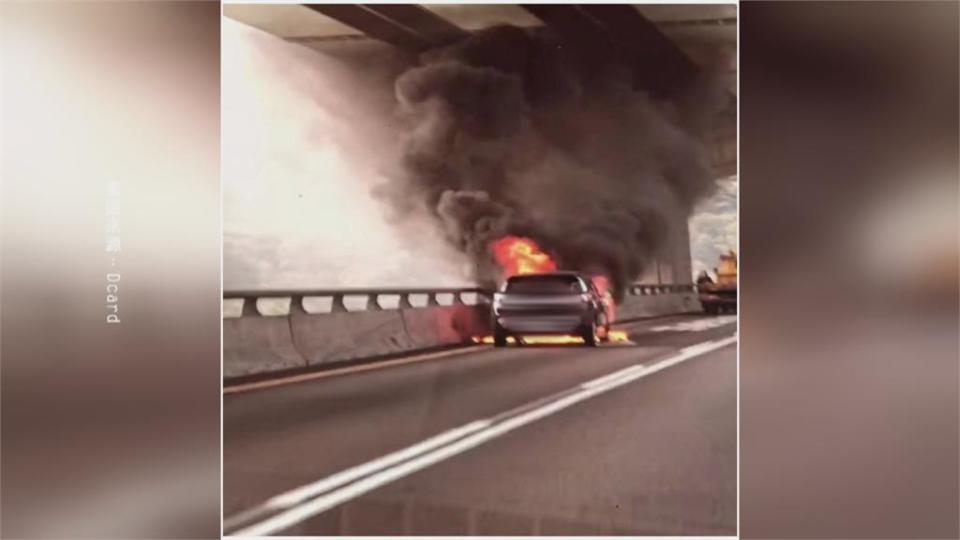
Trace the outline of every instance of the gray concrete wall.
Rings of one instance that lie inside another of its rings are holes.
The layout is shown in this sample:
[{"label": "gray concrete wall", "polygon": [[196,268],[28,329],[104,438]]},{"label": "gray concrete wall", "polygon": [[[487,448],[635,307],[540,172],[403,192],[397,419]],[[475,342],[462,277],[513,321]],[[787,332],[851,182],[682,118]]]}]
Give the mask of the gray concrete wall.
[{"label": "gray concrete wall", "polygon": [[639,296],[627,295],[617,309],[617,320],[622,321],[646,317],[702,311],[695,292],[674,292]]},{"label": "gray concrete wall", "polygon": [[489,333],[487,310],[484,306],[460,305],[311,314],[295,307],[286,315],[266,317],[248,312],[238,318],[225,318],[223,327],[224,351],[224,377],[233,377],[321,365],[470,342],[471,338]]},{"label": "gray concrete wall", "polygon": [[[227,378],[333,364],[348,361],[427,349],[440,346],[470,343],[472,337],[489,335],[489,309],[485,304],[471,305],[461,304],[393,309],[307,313],[298,302],[292,302],[288,314],[265,317],[249,305],[239,317],[225,317],[223,323],[224,356],[223,374]],[[648,294],[627,295],[618,308],[618,321],[660,315],[697,311],[701,309],[694,292],[665,292],[647,291]]]}]

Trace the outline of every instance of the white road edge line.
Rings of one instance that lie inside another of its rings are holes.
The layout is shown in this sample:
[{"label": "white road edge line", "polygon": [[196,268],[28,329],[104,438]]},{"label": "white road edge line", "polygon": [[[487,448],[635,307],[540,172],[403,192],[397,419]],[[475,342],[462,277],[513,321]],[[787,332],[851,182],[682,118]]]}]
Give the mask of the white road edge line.
[{"label": "white road edge line", "polygon": [[601,377],[581,384],[578,388],[587,389],[595,387],[602,386],[609,382],[628,376],[634,373],[643,371],[647,368],[642,365],[633,365],[628,367]]},{"label": "white road edge line", "polygon": [[[293,494],[318,493],[321,484],[342,485],[332,480],[355,469],[361,469],[380,461],[381,468],[385,462],[395,463],[396,459],[390,457],[404,453],[408,455],[422,454],[417,457],[386,468],[350,484],[313,499],[226,536],[265,536],[292,526],[308,518],[382,486],[473,448],[518,428],[567,408],[579,402],[703,354],[723,347],[735,342],[738,338],[736,334],[727,338],[709,341],[682,349],[679,353],[649,367],[638,364],[615,373],[618,377],[611,379],[609,375],[581,384],[575,393],[561,392],[559,398],[536,408],[492,425],[489,419],[476,421],[390,455],[272,498],[270,501],[294,499]],[[424,453],[425,444],[429,441],[439,439],[449,440],[455,432],[461,432],[462,438]],[[462,434],[473,432],[464,438]]]},{"label": "white road edge line", "polygon": [[698,332],[718,328],[736,322],[738,317],[731,315],[709,318],[701,318],[683,321],[679,321],[671,324],[661,325],[651,327],[646,331],[651,332],[664,332],[668,331],[685,332]]}]

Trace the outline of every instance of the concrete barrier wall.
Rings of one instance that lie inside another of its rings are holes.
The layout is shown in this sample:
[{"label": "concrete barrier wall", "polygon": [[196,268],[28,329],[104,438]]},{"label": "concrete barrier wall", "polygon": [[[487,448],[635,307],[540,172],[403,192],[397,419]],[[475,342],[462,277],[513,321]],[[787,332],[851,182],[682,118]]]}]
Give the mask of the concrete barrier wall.
[{"label": "concrete barrier wall", "polygon": [[293,306],[288,315],[267,317],[247,312],[239,318],[224,318],[224,378],[309,367],[470,342],[472,337],[489,334],[488,309],[484,306],[458,305],[311,314]]},{"label": "concrete barrier wall", "polygon": [[401,312],[410,341],[411,349],[419,349],[471,341],[472,336],[485,336],[491,332],[489,312],[488,306],[484,305],[469,306],[465,305],[458,305],[421,309],[408,309]]},{"label": "concrete barrier wall", "polygon": [[305,367],[307,363],[305,358],[293,347],[288,317],[243,316],[239,318],[224,318],[223,323],[223,376],[227,377]]},{"label": "concrete barrier wall", "polygon": [[694,312],[703,311],[695,292],[668,292],[659,294],[645,295],[627,295],[617,309],[617,320],[622,321],[653,316]]},{"label": "concrete barrier wall", "polygon": [[[364,311],[346,311],[341,300],[335,301],[333,311],[324,313],[308,313],[302,307],[302,294],[293,295],[288,313],[276,316],[264,316],[257,310],[255,296],[244,292],[244,305],[240,317],[225,317],[223,322],[224,356],[223,372],[226,378],[306,368],[471,342],[471,337],[488,335],[490,331],[489,308],[487,304],[468,305],[458,301],[452,305],[437,305],[435,296],[431,296],[431,303],[424,307],[411,307],[408,297],[398,309],[382,309],[374,300]],[[702,310],[694,292],[673,287],[640,286],[632,289],[619,306],[617,316],[621,321],[645,317]],[[266,297],[283,296],[276,294],[262,294]]]}]

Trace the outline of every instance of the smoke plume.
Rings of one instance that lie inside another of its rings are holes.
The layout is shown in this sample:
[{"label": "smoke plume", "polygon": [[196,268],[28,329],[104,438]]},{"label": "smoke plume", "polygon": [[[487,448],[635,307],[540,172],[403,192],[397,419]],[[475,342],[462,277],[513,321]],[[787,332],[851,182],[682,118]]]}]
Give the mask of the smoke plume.
[{"label": "smoke plume", "polygon": [[526,30],[506,25],[481,31],[459,43],[422,54],[419,64],[397,78],[395,89],[405,133],[400,167],[376,193],[388,200],[399,216],[425,209],[442,228],[449,242],[474,262],[473,275],[480,285],[491,286],[502,277],[490,254],[490,243],[507,234],[530,237],[564,268],[608,276],[619,299],[626,285],[644,270],[667,240],[669,224],[684,221],[697,201],[710,191],[712,184],[705,147],[700,138],[713,112],[711,102],[696,85],[666,101],[656,101],[632,85],[635,73],[619,60],[576,57],[545,29]]}]

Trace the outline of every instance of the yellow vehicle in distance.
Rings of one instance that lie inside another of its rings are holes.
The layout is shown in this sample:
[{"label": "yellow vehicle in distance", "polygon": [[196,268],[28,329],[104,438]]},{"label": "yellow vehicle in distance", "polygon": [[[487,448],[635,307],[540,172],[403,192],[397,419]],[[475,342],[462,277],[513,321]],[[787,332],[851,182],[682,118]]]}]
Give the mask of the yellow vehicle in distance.
[{"label": "yellow vehicle in distance", "polygon": [[702,272],[697,279],[697,288],[700,302],[705,312],[710,314],[735,313],[737,309],[737,257],[733,250],[721,255],[719,265],[714,270],[716,281],[710,277],[706,271]]}]

